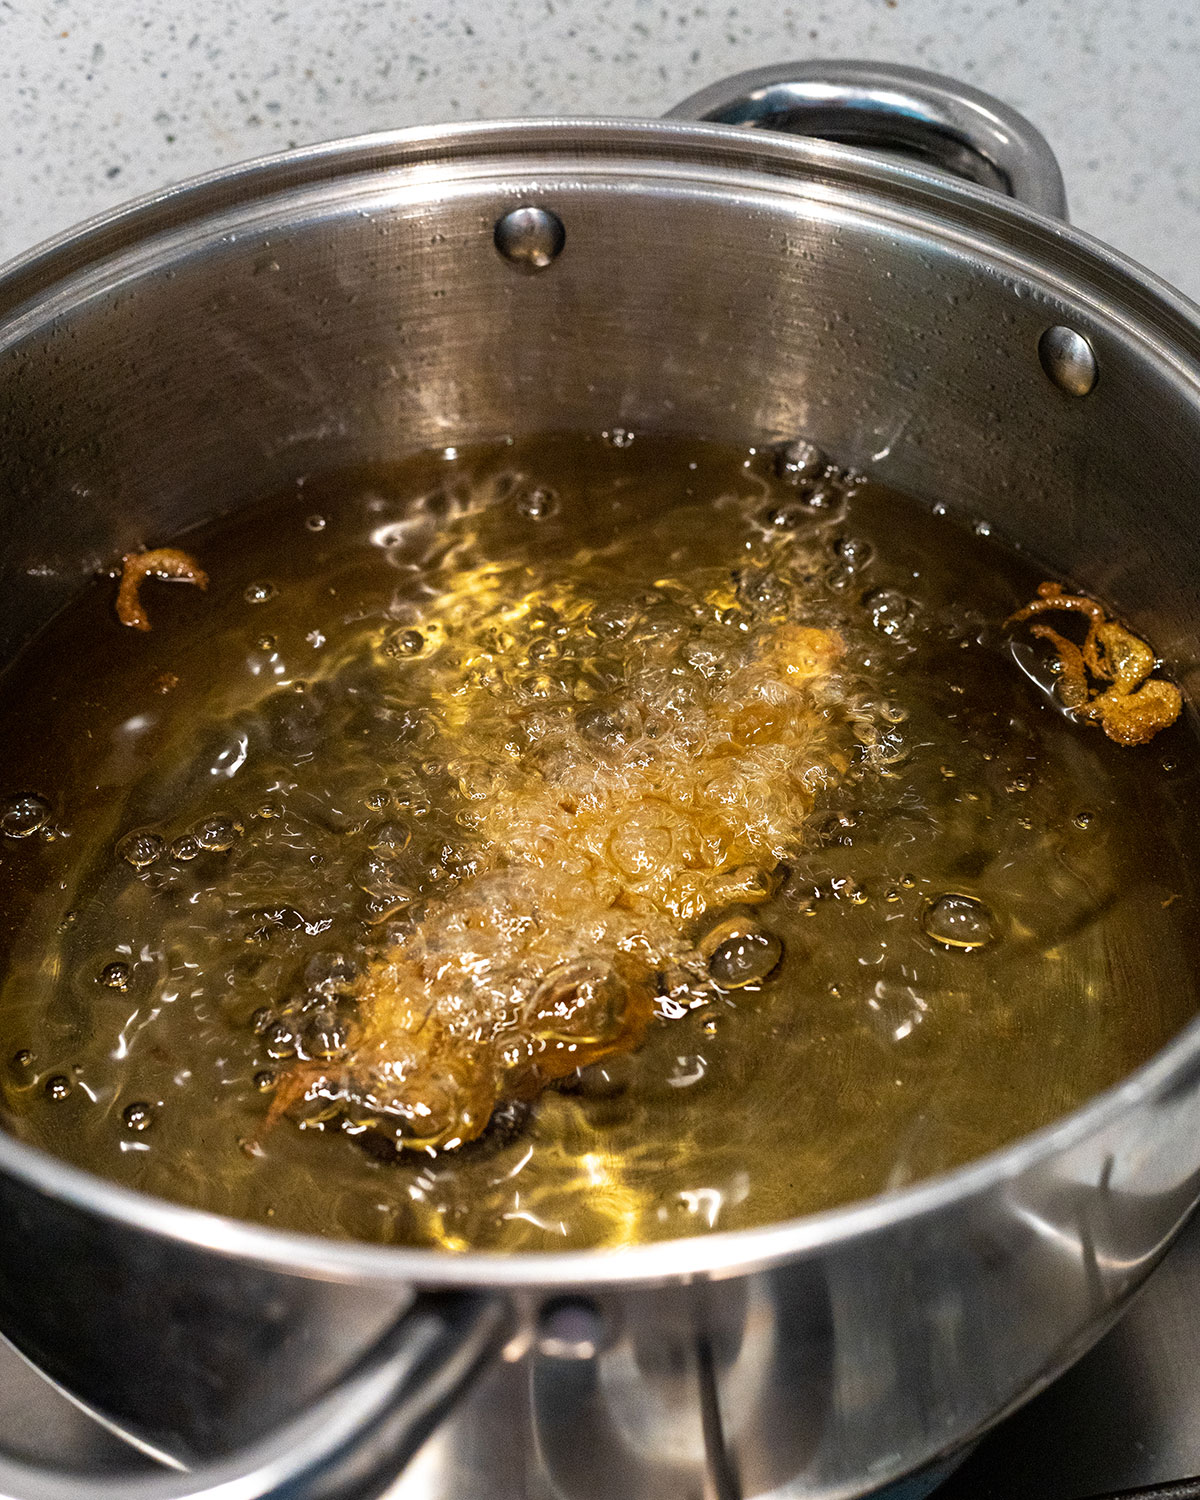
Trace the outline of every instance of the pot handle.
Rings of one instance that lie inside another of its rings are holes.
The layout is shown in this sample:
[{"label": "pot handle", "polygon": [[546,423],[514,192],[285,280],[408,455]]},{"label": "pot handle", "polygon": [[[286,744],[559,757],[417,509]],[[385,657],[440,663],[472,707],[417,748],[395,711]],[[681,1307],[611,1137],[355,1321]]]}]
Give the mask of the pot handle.
[{"label": "pot handle", "polygon": [[420,1294],[412,1305],[331,1388],[296,1417],[237,1452],[185,1473],[91,1478],[0,1455],[0,1500],[336,1500],[373,1500],[397,1474],[482,1367],[502,1346],[510,1331],[511,1315],[504,1298],[481,1294]]},{"label": "pot handle", "polygon": [[740,73],[692,94],[664,118],[710,122],[810,136],[910,158],[1014,198],[1052,217],[1067,220],[1067,202],[1060,167],[1046,139],[1026,118],[990,95],[943,76],[906,66],[864,61],[811,61],[769,66]]}]

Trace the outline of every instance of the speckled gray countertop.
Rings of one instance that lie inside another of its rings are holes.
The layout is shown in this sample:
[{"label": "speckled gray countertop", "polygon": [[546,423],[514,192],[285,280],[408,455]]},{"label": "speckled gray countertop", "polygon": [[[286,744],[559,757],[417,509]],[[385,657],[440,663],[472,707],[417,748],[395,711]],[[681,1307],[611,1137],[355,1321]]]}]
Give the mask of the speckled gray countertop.
[{"label": "speckled gray countertop", "polygon": [[210,168],[294,144],[397,125],[530,114],[657,114],[705,83],[752,66],[797,57],[864,57],[913,63],[967,79],[1021,109],[1044,131],[1061,158],[1075,220],[1200,300],[1200,0],[682,0],[356,0],[0,0],[0,256],[5,258],[105,207]]}]

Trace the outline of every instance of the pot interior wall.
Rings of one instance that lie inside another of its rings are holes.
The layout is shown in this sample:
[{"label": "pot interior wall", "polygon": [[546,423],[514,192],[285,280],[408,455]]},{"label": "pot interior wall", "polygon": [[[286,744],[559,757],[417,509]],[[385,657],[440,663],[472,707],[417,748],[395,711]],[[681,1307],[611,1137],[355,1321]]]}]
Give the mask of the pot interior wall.
[{"label": "pot interior wall", "polygon": [[[398,145],[387,163],[338,180],[243,189],[240,203],[168,205],[41,266],[65,271],[40,300],[18,306],[37,277],[17,271],[0,289],[0,397],[6,417],[0,476],[4,577],[0,651],[10,653],[97,567],[317,469],[511,433],[620,426],[758,443],[806,433],[843,461],[993,526],[1056,569],[1117,602],[1188,675],[1199,546],[1191,510],[1200,486],[1200,408],[1194,362],[1151,345],[1135,298],[1103,288],[1079,251],[1045,229],[927,194],[925,227],[903,219],[917,190],[898,178],[813,165],[822,148],[702,147],[634,151],[614,126],[605,160],[603,127],[580,128],[577,139],[531,127],[512,149],[473,157],[470,131],[441,142],[441,164],[412,164]],[[520,201],[550,205],[567,226],[564,253],[540,274],[518,274],[493,248],[495,218]],[[1102,368],[1098,388],[1081,400],[1054,387],[1036,357],[1042,330],[1065,321],[1091,337]]]}]

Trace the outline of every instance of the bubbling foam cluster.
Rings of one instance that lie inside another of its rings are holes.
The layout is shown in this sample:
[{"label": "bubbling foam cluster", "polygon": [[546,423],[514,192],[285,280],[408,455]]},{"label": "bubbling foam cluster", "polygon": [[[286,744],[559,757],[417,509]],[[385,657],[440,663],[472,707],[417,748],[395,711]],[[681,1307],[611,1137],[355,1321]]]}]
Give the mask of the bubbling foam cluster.
[{"label": "bubbling foam cluster", "polygon": [[813,623],[814,586],[788,538],[766,538],[739,569],[693,568],[627,596],[614,562],[587,550],[554,565],[486,564],[459,570],[418,618],[379,640],[381,653],[405,661],[436,727],[432,747],[457,800],[458,876],[448,890],[411,909],[401,935],[368,967],[358,986],[358,1013],[345,1057],[336,1065],[298,1067],[277,1092],[274,1111],[383,1131],[399,1146],[447,1148],[479,1136],[499,1103],[524,1098],[610,1053],[636,1048],[653,1016],[658,993],[706,974],[701,942],[706,914],[767,900],[818,796],[847,775],[864,726],[840,664],[844,647],[835,629]]}]

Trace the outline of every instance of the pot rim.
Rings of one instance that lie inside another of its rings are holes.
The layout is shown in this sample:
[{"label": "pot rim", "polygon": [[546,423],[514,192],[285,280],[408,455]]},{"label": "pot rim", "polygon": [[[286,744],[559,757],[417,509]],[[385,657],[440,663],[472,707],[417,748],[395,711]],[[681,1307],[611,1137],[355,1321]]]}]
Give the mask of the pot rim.
[{"label": "pot rim", "polygon": [[[638,160],[699,168],[718,180],[731,170],[805,191],[823,185],[882,194],[934,235],[950,227],[981,233],[993,249],[1045,256],[1068,286],[1150,345],[1200,392],[1200,308],[1165,282],[1088,234],[936,169],[885,158],[857,147],[720,125],[654,120],[551,118],[418,127],[354,136],[251,159],[137,198],[42,243],[0,267],[0,341],[55,291],[154,238],[287,192],[399,168],[442,167],[465,161],[497,167],[510,155],[528,168],[534,155],[559,157],[562,168]],[[941,1211],[953,1201],[980,1195],[1097,1136],[1128,1110],[1169,1094],[1200,1060],[1200,1015],[1147,1061],[1070,1113],[956,1169],[840,1207],[771,1224],[613,1249],[451,1253],[447,1251],[324,1238],[191,1209],[109,1181],[0,1130],[0,1170],[52,1198],[160,1236],[272,1268],[321,1279],[438,1287],[569,1288],[623,1284],[651,1285],[745,1274]]]},{"label": "pot rim", "polygon": [[1028,245],[1059,262],[1059,274],[1077,282],[1090,273],[1094,291],[1126,293],[1126,307],[1112,311],[1143,320],[1184,345],[1194,378],[1200,383],[1200,305],[1145,267],[1077,227],[939,169],[839,143],[729,125],[671,119],[567,116],[452,123],[359,134],[263,155],[200,174],[104,210],[0,263],[0,333],[28,303],[136,245],[291,191],[391,171],[448,168],[466,159],[494,170],[508,158],[530,173],[553,157],[561,170],[581,175],[595,165],[694,167],[719,185],[731,173],[812,195],[812,188],[874,189],[931,232],[969,224],[999,252],[1004,248],[996,227],[1007,231],[1010,249],[1023,233]]}]

